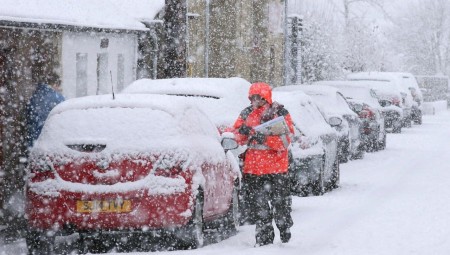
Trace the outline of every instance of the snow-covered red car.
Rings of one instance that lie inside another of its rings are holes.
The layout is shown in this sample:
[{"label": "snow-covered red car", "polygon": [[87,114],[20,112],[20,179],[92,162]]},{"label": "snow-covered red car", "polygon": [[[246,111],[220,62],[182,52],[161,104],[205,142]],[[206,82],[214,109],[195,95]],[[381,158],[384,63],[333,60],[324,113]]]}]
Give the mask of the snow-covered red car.
[{"label": "snow-covered red car", "polygon": [[41,254],[52,250],[56,235],[78,233],[81,252],[87,252],[102,244],[102,239],[111,236],[128,237],[132,234],[156,236],[163,231],[175,236],[180,242],[191,247],[200,247],[203,243],[203,231],[205,227],[221,225],[232,231],[238,226],[238,206],[239,166],[229,150],[237,146],[236,142],[225,135],[220,135],[216,127],[205,114],[196,107],[171,97],[159,95],[118,95],[114,99],[108,95],[70,99],[54,108],[48,118],[41,134],[30,154],[26,185],[26,214],[28,223],[27,244],[30,254]]}]

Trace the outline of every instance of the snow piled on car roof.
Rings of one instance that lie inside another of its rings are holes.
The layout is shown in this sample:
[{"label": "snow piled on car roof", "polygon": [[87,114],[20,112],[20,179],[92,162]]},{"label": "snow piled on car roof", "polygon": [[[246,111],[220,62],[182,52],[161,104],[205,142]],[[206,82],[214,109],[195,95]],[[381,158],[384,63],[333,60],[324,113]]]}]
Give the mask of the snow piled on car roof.
[{"label": "snow piled on car roof", "polygon": [[369,105],[374,108],[381,109],[381,106],[377,100],[376,95],[372,95],[371,93],[375,93],[375,90],[367,86],[363,85],[365,81],[337,81],[330,80],[326,81],[321,81],[313,83],[313,85],[322,85],[331,86],[337,88],[349,101],[358,102],[363,102]]},{"label": "snow piled on car roof", "polygon": [[204,111],[218,127],[227,127],[232,126],[242,110],[251,104],[248,99],[248,94],[250,83],[244,79],[236,77],[232,78],[185,78],[163,79],[154,80],[146,79],[137,80],[124,89],[121,93],[128,94],[157,94],[172,95],[172,98],[182,98],[180,100],[194,104]]},{"label": "snow piled on car roof", "polygon": [[294,91],[301,90],[306,94],[312,97],[314,101],[322,110],[327,116],[327,118],[334,116],[349,115],[357,116],[349,107],[347,103],[343,100],[344,99],[340,100],[337,94],[339,92],[336,88],[328,86],[316,85],[293,85],[289,86],[285,86],[280,88],[280,90],[287,91]]},{"label": "snow piled on car roof", "polygon": [[[159,151],[178,151],[178,155],[197,154],[205,158],[223,157],[223,150],[219,143],[219,133],[208,117],[193,105],[167,96],[155,95],[117,95],[114,101],[110,95],[104,95],[71,99],[59,104],[50,114],[45,124],[41,135],[33,148],[31,152],[79,156],[88,156],[133,153],[143,153]],[[67,146],[75,144],[102,144],[106,145],[105,149],[99,153],[89,153],[76,151]]]},{"label": "snow piled on car roof", "polygon": [[311,97],[300,91],[286,92],[288,91],[279,91],[275,88],[273,95],[274,100],[284,105],[289,112],[293,121],[294,121],[296,127],[298,127],[302,133],[303,133],[307,136],[318,137],[324,134],[331,133],[335,132],[326,121],[322,115]]}]

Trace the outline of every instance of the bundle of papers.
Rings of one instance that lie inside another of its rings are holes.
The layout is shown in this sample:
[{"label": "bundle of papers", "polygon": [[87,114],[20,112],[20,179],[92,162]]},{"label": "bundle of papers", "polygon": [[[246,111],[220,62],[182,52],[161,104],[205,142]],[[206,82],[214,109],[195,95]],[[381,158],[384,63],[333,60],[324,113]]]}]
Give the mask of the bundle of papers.
[{"label": "bundle of papers", "polygon": [[285,120],[283,116],[279,116],[281,117],[274,118],[274,119],[254,127],[255,132],[260,132],[264,134],[265,135],[283,135],[289,133],[289,129]]}]

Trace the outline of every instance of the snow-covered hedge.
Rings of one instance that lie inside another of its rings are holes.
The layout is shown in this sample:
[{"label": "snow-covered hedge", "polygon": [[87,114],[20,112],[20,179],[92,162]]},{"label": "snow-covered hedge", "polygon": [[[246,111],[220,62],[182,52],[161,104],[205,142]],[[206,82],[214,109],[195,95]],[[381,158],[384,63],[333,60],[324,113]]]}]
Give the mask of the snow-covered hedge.
[{"label": "snow-covered hedge", "polygon": [[441,112],[447,111],[447,101],[445,100],[439,100],[441,101],[428,102],[424,102],[423,107],[423,114],[426,115],[433,115],[437,114]]}]

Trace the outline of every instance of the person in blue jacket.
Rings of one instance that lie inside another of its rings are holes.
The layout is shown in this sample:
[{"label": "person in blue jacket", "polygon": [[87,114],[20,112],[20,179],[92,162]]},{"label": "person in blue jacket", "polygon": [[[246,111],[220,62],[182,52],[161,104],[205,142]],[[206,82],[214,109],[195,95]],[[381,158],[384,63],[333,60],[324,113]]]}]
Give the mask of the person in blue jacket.
[{"label": "person in blue jacket", "polygon": [[25,109],[26,113],[26,140],[27,148],[31,148],[39,136],[46,119],[52,109],[58,104],[65,100],[63,96],[58,90],[60,83],[59,76],[55,74],[51,74],[45,81],[47,82],[38,82],[36,89],[27,104]]}]

